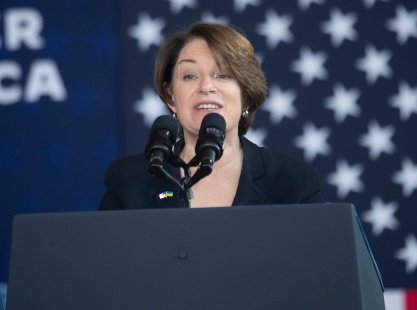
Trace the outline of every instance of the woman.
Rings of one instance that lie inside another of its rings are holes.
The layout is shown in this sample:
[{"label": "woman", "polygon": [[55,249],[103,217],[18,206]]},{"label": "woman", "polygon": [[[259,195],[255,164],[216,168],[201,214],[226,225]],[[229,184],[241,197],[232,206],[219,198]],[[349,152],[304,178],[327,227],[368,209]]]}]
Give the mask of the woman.
[{"label": "woman", "polygon": [[[255,145],[243,136],[251,125],[256,111],[266,98],[266,81],[255,56],[253,47],[243,35],[231,27],[217,24],[199,23],[170,37],[161,48],[156,58],[154,80],[155,86],[162,100],[181,125],[183,140],[177,144],[175,150],[185,162],[189,162],[195,155],[195,147],[202,119],[209,113],[217,113],[223,116],[226,122],[226,135],[223,155],[214,165],[212,173],[192,187],[193,197],[190,207],[223,207],[240,205],[309,203],[321,201],[319,179],[315,171],[307,164],[294,158]],[[143,154],[114,161],[109,167],[105,182],[107,190],[98,209],[133,209],[183,206],[179,191],[174,185],[150,175],[148,171],[148,163]],[[180,172],[178,168],[167,167],[170,173],[180,178]]]}]

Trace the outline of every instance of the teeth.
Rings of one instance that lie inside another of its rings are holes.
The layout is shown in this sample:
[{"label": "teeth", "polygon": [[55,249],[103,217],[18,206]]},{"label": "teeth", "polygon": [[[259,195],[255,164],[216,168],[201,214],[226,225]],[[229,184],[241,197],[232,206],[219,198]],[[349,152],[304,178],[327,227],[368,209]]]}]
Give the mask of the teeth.
[{"label": "teeth", "polygon": [[213,104],[202,104],[198,106],[197,105],[197,110],[204,109],[218,109],[219,107],[217,105]]}]

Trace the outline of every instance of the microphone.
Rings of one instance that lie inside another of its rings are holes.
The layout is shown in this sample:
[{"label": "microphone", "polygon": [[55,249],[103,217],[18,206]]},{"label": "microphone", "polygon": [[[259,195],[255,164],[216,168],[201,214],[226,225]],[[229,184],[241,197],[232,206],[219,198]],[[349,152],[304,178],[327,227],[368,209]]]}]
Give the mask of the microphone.
[{"label": "microphone", "polygon": [[152,125],[150,133],[150,137],[145,149],[145,156],[149,161],[149,170],[151,174],[158,175],[161,171],[163,163],[169,161],[172,155],[173,150],[173,146],[176,141],[178,136],[179,126],[178,121],[172,117],[168,115],[162,115],[157,118]]},{"label": "microphone", "polygon": [[196,159],[201,163],[198,169],[191,179],[187,187],[189,188],[203,178],[212,172],[214,162],[222,157],[224,146],[225,132],[226,126],[225,119],[220,114],[212,113],[205,116],[200,127],[199,136],[197,141],[195,150],[196,154]]},{"label": "microphone", "polygon": [[[202,121],[195,149],[196,156],[187,164],[180,159],[173,155],[173,146],[177,139],[179,128],[179,124],[177,120],[172,117],[167,115],[163,115],[157,118],[152,125],[149,140],[145,149],[145,156],[149,161],[149,172],[153,175],[166,180],[175,185],[181,189],[181,197],[184,201],[185,207],[189,207],[192,196],[191,187],[200,180],[208,175],[212,172],[214,162],[222,156],[223,152],[226,126],[225,120],[220,114],[212,113],[205,116]],[[176,179],[168,172],[164,169],[163,164],[169,161],[172,165],[184,168],[185,177],[180,181]],[[190,167],[199,165],[195,174],[190,178]]]}]

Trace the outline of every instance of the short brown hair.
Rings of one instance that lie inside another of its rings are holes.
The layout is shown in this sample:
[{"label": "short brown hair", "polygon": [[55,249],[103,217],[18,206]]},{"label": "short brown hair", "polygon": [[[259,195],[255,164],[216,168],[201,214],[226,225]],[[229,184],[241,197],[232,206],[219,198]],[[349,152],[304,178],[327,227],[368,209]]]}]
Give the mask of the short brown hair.
[{"label": "short brown hair", "polygon": [[159,51],[155,60],[154,83],[156,89],[161,99],[167,106],[172,100],[167,86],[171,84],[174,67],[181,51],[186,44],[196,39],[204,39],[207,43],[220,69],[224,69],[231,73],[237,81],[240,87],[242,94],[242,109],[248,111],[249,115],[245,118],[241,117],[239,124],[239,135],[245,134],[252,123],[254,119],[255,112],[264,101],[266,97],[267,89],[265,77],[255,56],[254,50],[252,45],[243,34],[230,26],[211,23],[197,23],[184,30],[176,33],[167,39]]}]

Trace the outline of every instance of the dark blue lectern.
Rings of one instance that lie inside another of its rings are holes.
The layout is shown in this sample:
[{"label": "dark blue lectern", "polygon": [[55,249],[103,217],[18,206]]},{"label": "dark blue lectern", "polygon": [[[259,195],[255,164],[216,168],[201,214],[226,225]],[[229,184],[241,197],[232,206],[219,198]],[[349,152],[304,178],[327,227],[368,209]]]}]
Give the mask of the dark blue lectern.
[{"label": "dark blue lectern", "polygon": [[306,205],[247,206],[243,207],[196,209],[169,209],[23,215],[15,217],[13,234],[7,310],[35,310],[76,309],[80,310],[131,309],[302,309],[339,310],[384,309],[383,290],[376,266],[358,223],[354,207],[349,204],[313,204]]}]

